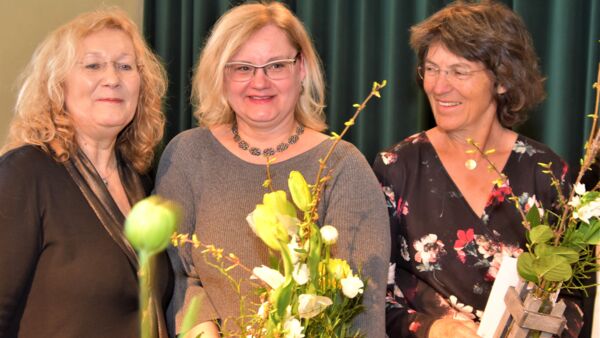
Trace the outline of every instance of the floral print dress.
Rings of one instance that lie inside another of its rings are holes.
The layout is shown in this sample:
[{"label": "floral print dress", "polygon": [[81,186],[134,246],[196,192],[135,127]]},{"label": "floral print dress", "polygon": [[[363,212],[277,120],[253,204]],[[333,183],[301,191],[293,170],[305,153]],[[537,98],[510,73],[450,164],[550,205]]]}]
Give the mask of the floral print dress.
[{"label": "floral print dress", "polygon": [[504,255],[516,257],[525,250],[525,235],[520,216],[513,203],[508,199],[511,191],[519,198],[519,203],[527,209],[533,205],[542,208],[550,208],[557,194],[551,186],[549,176],[542,173],[538,164],[551,162],[555,175],[564,181],[568,166],[546,146],[523,136],[518,137],[503,171],[507,175],[510,186],[496,187],[491,191],[483,216],[476,215],[452,180],[440,161],[424,131],[405,140],[386,151],[380,153],[374,163],[374,170],[382,185],[387,201],[391,224],[392,250],[388,284],[386,320],[387,332],[390,337],[426,337],[433,321],[441,317],[450,316],[478,321],[482,315],[493,283]]}]

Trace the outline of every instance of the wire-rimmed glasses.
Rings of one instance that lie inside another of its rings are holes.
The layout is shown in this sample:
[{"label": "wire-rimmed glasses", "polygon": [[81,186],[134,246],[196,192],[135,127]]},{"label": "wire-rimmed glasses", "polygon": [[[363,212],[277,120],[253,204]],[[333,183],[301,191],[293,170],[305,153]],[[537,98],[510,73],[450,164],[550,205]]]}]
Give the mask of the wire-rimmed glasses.
[{"label": "wire-rimmed glasses", "polygon": [[300,52],[298,52],[294,58],[288,59],[283,59],[271,61],[262,65],[257,65],[245,62],[230,62],[225,65],[226,74],[230,80],[237,82],[245,82],[250,80],[255,74],[257,69],[262,69],[265,75],[272,80],[283,80],[289,78],[293,72],[293,68],[300,56]]}]

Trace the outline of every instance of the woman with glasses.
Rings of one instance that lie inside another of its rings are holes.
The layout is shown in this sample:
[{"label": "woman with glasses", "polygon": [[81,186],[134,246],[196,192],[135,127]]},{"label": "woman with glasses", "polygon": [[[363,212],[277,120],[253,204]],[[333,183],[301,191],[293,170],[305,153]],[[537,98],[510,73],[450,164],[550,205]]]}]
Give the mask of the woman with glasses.
[{"label": "woman with glasses", "polygon": [[[139,336],[138,280],[137,275],[138,258],[122,233],[124,221],[132,206],[151,191],[151,179],[146,175],[163,132],[164,120],[161,110],[161,100],[166,88],[165,72],[144,41],[135,24],[119,9],[108,9],[83,14],[52,32],[38,47],[24,74],[8,139],[0,158],[0,310],[0,337],[116,337],[129,338]],[[156,320],[158,330],[152,335],[166,337],[166,326],[162,309],[168,304],[170,275],[168,257],[164,254],[157,257],[153,309],[146,309]]]},{"label": "woman with glasses", "polygon": [[[324,158],[333,141],[321,132],[326,128],[323,111],[324,101],[324,82],[320,63],[309,36],[300,21],[283,4],[272,2],[239,5],[220,17],[205,45],[193,78],[193,97],[196,104],[195,116],[201,126],[182,133],[172,140],[163,153],[158,170],[156,192],[183,205],[184,216],[180,233],[195,233],[202,242],[236,254],[247,268],[269,265],[269,250],[249,227],[246,218],[268,191],[264,186],[267,158],[276,159],[270,166],[270,175],[274,189],[287,189],[287,181],[290,171],[299,170],[310,183],[316,178],[320,158]],[[348,260],[353,269],[362,268],[363,275],[369,279],[364,298],[365,312],[355,319],[356,327],[370,337],[384,337],[384,303],[386,270],[389,252],[389,229],[384,199],[376,179],[365,159],[353,145],[341,141],[328,164],[331,176],[321,201],[318,225],[331,224],[338,228],[340,238],[335,247],[335,256]],[[240,315],[239,298],[225,277],[216,269],[207,265],[200,250],[181,246],[168,252],[174,265],[176,283],[175,292],[171,307],[174,311],[176,334],[181,333],[182,319],[192,299],[199,295],[200,311],[189,337],[204,331],[206,337],[216,337],[219,329],[213,321],[219,320],[224,330],[235,331],[233,319]],[[243,283],[241,294],[247,298],[248,312],[256,311],[257,300],[248,283]],[[238,268],[229,272],[235,280],[246,280],[250,277],[248,272]]]},{"label": "woman with glasses", "polygon": [[[418,81],[428,98],[436,124],[434,128],[417,134],[380,153],[373,166],[386,195],[391,223],[392,249],[387,299],[386,326],[389,337],[474,337],[503,255],[516,257],[526,249],[525,229],[510,194],[514,193],[522,207],[552,208],[557,196],[548,176],[538,164],[551,162],[553,174],[564,182],[567,167],[562,159],[546,146],[515,132],[511,129],[525,120],[528,111],[544,99],[543,80],[529,34],[522,20],[504,5],[488,1],[480,3],[453,3],[411,29],[410,43],[418,58]],[[468,140],[487,153],[487,158],[508,178],[510,185],[495,185],[498,175],[474,148]],[[570,321],[565,334],[575,336],[581,327]]]}]

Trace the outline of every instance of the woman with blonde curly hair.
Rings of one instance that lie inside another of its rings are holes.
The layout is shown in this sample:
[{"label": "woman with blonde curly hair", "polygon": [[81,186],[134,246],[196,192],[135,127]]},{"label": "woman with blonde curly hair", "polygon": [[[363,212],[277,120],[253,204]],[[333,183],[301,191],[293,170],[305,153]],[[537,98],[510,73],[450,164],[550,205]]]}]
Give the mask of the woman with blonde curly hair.
[{"label": "woman with blonde curly hair", "polygon": [[[134,23],[120,9],[107,9],[83,14],[55,30],[38,46],[24,74],[16,105],[16,115],[11,124],[8,139],[0,159],[0,275],[4,276],[0,293],[0,337],[133,337],[139,335],[138,306],[137,255],[122,234],[122,225],[133,204],[147,195],[151,188],[146,174],[154,155],[154,148],[162,138],[164,122],[161,101],[166,89],[166,77],[162,66],[147,46]],[[161,256],[155,261],[161,278],[156,279],[155,310],[158,326],[155,333],[166,336],[161,305],[168,299],[169,269],[168,260]]]}]

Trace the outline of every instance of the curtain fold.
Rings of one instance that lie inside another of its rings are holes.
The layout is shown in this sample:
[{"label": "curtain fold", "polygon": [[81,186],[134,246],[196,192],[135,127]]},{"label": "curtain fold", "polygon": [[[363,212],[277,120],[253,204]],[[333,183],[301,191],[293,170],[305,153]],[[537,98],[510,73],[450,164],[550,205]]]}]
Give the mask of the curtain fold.
[{"label": "curtain fold", "polygon": [[[441,0],[283,0],[305,24],[322,59],[327,82],[327,121],[332,131],[341,131],[344,122],[353,114],[352,104],[361,101],[369,92],[373,81],[388,80],[388,86],[382,90],[382,98],[369,103],[346,139],[355,144],[371,162],[377,152],[418,131],[432,127],[434,123],[427,100],[415,81],[416,58],[408,46],[409,28],[452,1]],[[584,116],[593,112],[595,95],[592,86],[596,79],[600,52],[600,0],[502,0],[522,16],[532,35],[546,81],[547,99],[517,131],[547,144],[573,166],[577,166],[591,121]],[[232,6],[244,1],[216,0],[144,0],[144,31],[149,43],[165,63],[169,77],[168,97],[166,101],[167,127],[165,143],[178,133],[196,125],[192,117],[189,97],[192,71],[210,29],[219,16]]]}]

